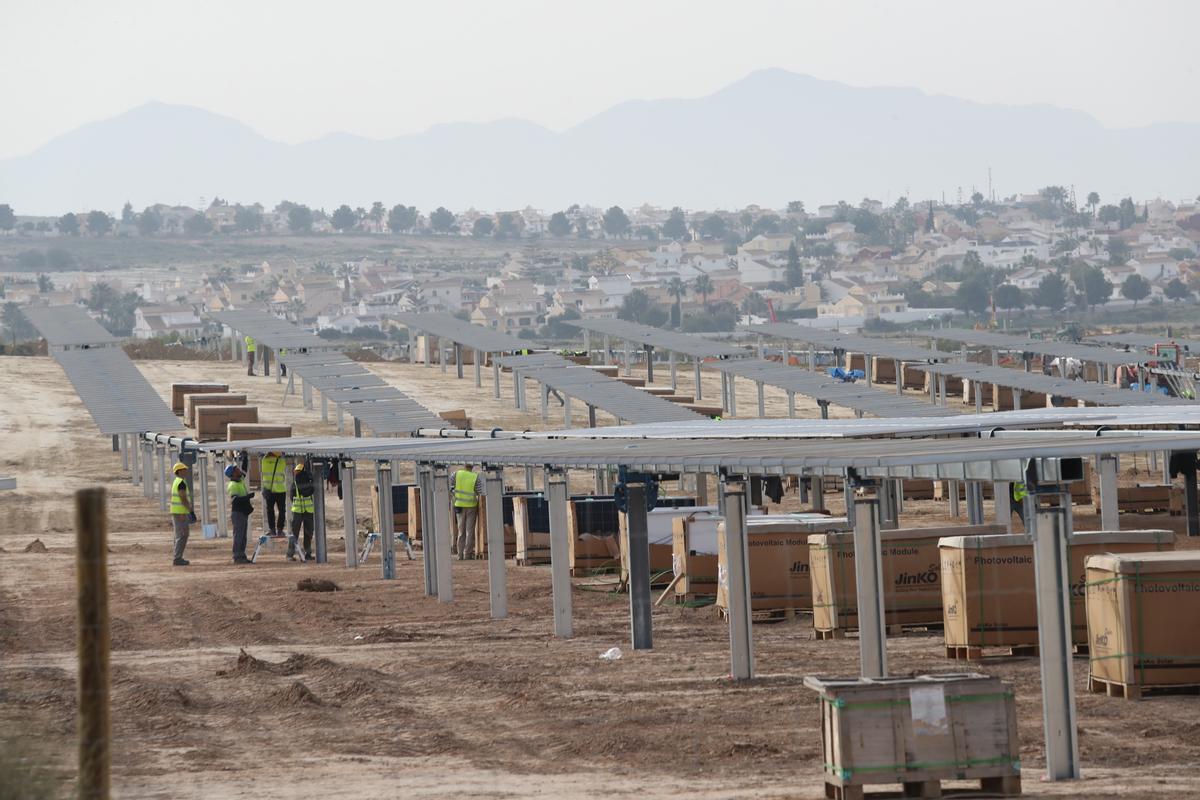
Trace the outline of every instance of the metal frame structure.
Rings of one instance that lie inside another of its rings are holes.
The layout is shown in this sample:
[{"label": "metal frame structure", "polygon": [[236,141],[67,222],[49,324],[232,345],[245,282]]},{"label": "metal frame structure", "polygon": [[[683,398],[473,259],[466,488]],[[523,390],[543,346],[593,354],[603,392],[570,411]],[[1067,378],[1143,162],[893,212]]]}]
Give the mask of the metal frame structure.
[{"label": "metal frame structure", "polygon": [[692,360],[694,375],[694,396],[697,401],[702,400],[701,364],[704,359],[728,359],[748,357],[750,353],[742,348],[728,343],[712,341],[699,336],[674,332],[625,320],[609,319],[605,320],[571,320],[566,323],[583,331],[585,348],[590,362],[592,351],[591,333],[603,335],[603,363],[609,365],[612,361],[612,338],[625,341],[624,357],[625,375],[629,375],[633,358],[629,343],[634,341],[644,350],[647,369],[647,383],[653,382],[654,354],[655,349],[667,351],[672,389],[678,390],[676,354],[688,356]]},{"label": "metal frame structure", "polygon": [[[442,343],[445,339],[452,343],[457,377],[463,379],[463,348],[473,349],[474,383],[477,388],[482,386],[482,367],[485,355],[495,355],[503,353],[520,353],[533,347],[532,342],[516,338],[504,333],[464,321],[447,314],[437,313],[400,313],[392,316],[396,321],[408,328],[411,334],[410,342],[422,333],[426,335],[426,354],[424,362],[427,367],[432,367],[431,353],[436,344],[442,373],[446,371],[448,360]],[[492,363],[494,394],[495,398],[500,398],[500,368],[493,357]]]},{"label": "metal frame structure", "polygon": [[542,419],[549,419],[549,397],[552,392],[562,396],[565,427],[570,427],[572,415],[571,400],[575,398],[587,406],[590,427],[595,425],[595,410],[600,409],[614,416],[620,422],[643,423],[698,420],[703,419],[701,415],[685,406],[648,393],[585,367],[574,366],[569,368],[541,368],[522,373],[521,379],[531,378],[540,384]]},{"label": "metal frame structure", "polygon": [[101,432],[107,435],[137,434],[147,431],[174,431],[183,429],[183,424],[122,349],[115,347],[101,347],[89,349],[65,349],[52,353]]},{"label": "metal frame structure", "polygon": [[997,351],[1018,352],[1076,358],[1082,361],[1111,366],[1143,363],[1155,359],[1151,354],[1140,351],[1118,351],[1099,346],[1054,340],[1035,340],[997,332],[950,328],[941,328],[926,334],[929,338],[953,341]]},{"label": "metal frame structure", "polygon": [[[1009,368],[962,362],[944,364],[929,364],[913,365],[914,369],[921,370],[940,377],[951,376],[981,384],[986,384],[1011,389],[1014,394],[1014,407],[1020,409],[1020,392],[1027,392],[1064,397],[1083,402],[1111,406],[1188,405],[1189,401],[1156,393],[1121,389],[1108,385],[1078,380],[1072,380]],[[982,393],[975,390],[976,409],[980,410]],[[945,393],[945,382],[940,380],[941,392]]]}]

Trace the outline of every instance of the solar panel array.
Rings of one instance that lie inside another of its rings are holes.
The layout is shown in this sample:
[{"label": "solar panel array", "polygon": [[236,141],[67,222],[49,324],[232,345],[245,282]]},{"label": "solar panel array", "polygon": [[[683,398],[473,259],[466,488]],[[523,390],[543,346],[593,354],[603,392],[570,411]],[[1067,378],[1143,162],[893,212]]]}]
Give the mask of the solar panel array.
[{"label": "solar panel array", "polygon": [[576,366],[575,363],[555,353],[541,352],[522,355],[497,356],[493,359],[499,366],[505,369],[515,369],[520,370],[544,367],[569,367]]},{"label": "solar panel array", "polygon": [[263,311],[255,310],[231,310],[219,312],[209,312],[208,316],[243,335],[247,335],[277,352],[284,349],[297,351],[308,350],[322,350],[331,347],[328,342],[299,328],[290,322]]},{"label": "solar panel array", "polygon": [[1118,366],[1151,359],[1148,353],[1115,351],[1097,346],[1052,340],[1034,340],[1011,335],[987,331],[947,328],[928,334],[932,337],[983,347],[1073,358],[1088,362],[1104,363]]},{"label": "solar panel array", "polygon": [[51,354],[63,369],[78,395],[102,433],[109,435],[135,433],[177,431],[185,426],[162,399],[121,348],[104,347],[100,348],[61,351]]},{"label": "solar panel array", "polygon": [[728,343],[712,341],[699,336],[679,333],[620,319],[599,320],[568,320],[566,324],[596,333],[636,342],[662,350],[680,353],[697,358],[737,358],[750,355],[747,350]]},{"label": "solar panel array", "polygon": [[899,416],[922,417],[954,416],[958,413],[948,408],[858,383],[849,383],[837,380],[826,375],[759,359],[740,359],[718,362],[712,365],[717,369],[731,375],[742,377],[810,397],[822,403],[829,403],[879,417]]},{"label": "solar panel array", "polygon": [[446,428],[448,423],[343,353],[334,351],[295,353],[289,351],[278,356],[279,360],[310,386],[320,392],[331,402],[377,434],[411,433],[424,428]]},{"label": "solar panel array", "polygon": [[1068,380],[1063,378],[1001,367],[994,367],[970,363],[954,363],[935,365],[915,365],[911,367],[935,374],[949,375],[974,381],[1031,392],[1070,398],[1100,405],[1151,405],[1171,403],[1182,404],[1186,401],[1156,393],[1120,389],[1107,385],[1083,381]]},{"label": "solar panel array", "polygon": [[105,329],[83,309],[74,305],[44,307],[34,306],[25,307],[22,311],[25,316],[50,346],[80,346],[113,344],[120,341]]},{"label": "solar panel array", "polygon": [[392,315],[394,319],[411,330],[423,332],[484,353],[517,352],[532,347],[530,342],[513,337],[501,332],[461,320],[448,314],[434,313],[399,313]]},{"label": "solar panel array", "polygon": [[943,352],[921,348],[881,339],[818,329],[814,327],[790,323],[774,323],[744,326],[746,330],[775,337],[812,344],[826,349],[860,353],[908,362],[935,362],[947,360],[951,355]]},{"label": "solar panel array", "polygon": [[522,374],[560,393],[607,412],[620,420],[635,423],[645,423],[703,419],[700,414],[682,405],[651,394],[604,375],[590,368],[573,366],[568,368],[550,367],[531,370]]},{"label": "solar panel array", "polygon": [[1086,337],[1087,340],[1118,347],[1130,346],[1150,350],[1157,344],[1175,343],[1184,350],[1193,353],[1200,353],[1200,340],[1174,337],[1164,335],[1158,336],[1150,334],[1136,333],[1120,333],[1116,334],[1095,335]]}]

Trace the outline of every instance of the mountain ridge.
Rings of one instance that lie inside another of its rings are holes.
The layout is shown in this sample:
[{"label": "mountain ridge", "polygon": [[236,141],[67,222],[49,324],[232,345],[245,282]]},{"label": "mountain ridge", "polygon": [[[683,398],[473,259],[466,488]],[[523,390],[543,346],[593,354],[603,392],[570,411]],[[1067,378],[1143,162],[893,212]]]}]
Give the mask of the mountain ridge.
[{"label": "mountain ridge", "polygon": [[154,202],[191,202],[203,195],[271,205],[285,198],[319,207],[402,202],[420,207],[559,208],[573,203],[681,205],[692,208],[736,208],[750,203],[778,207],[795,198],[814,204],[868,196],[890,199],[906,194],[915,200],[987,188],[989,166],[1001,196],[1053,183],[1100,191],[1107,201],[1124,195],[1182,197],[1200,192],[1200,166],[1187,155],[1200,140],[1200,123],[1163,122],[1135,128],[1109,129],[1084,112],[1046,104],[1000,105],[926,93],[913,87],[857,87],[778,69],[756,71],[704,97],[623,101],[559,132],[523,119],[439,123],[419,132],[378,139],[338,130],[294,145],[270,139],[240,120],[191,106],[153,101],[61,134],[28,155],[0,160],[0,198],[21,213],[57,213],[91,207],[115,210],[128,199],[139,208]]}]

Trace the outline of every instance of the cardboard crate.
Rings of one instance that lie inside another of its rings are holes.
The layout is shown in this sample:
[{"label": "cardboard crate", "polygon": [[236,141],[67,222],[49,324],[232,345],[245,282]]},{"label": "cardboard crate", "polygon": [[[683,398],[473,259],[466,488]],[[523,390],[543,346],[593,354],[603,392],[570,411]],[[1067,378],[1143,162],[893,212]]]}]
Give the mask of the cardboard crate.
[{"label": "cardboard crate", "polygon": [[[884,598],[885,624],[889,626],[940,624],[943,618],[941,586],[941,568],[938,546],[939,539],[955,535],[1002,534],[1007,529],[1000,525],[959,526],[880,530]],[[857,601],[853,533],[816,533],[808,537],[810,570],[812,578],[814,625],[817,631],[841,631],[857,628]]]},{"label": "cardboard crate", "polygon": [[[265,439],[286,438],[292,436],[292,426],[288,425],[252,423],[232,423],[227,426],[227,441],[260,440]],[[256,456],[249,458],[249,469],[247,477],[250,486],[258,489],[261,485],[261,456]]]},{"label": "cardboard crate", "polygon": [[196,438],[202,441],[227,440],[227,426],[231,423],[258,423],[258,406],[234,406],[199,406],[196,410]]},{"label": "cardboard crate", "polygon": [[471,428],[471,421],[464,409],[455,409],[438,413],[440,418],[450,423],[453,428],[465,430]]},{"label": "cardboard crate", "polygon": [[[410,489],[416,488],[411,484],[394,484],[392,486],[392,502],[393,530],[395,534],[407,533],[409,528],[410,494]],[[371,490],[371,518],[374,531],[380,531],[379,494],[378,484],[372,483]]]},{"label": "cardboard crate", "polygon": [[177,414],[182,415],[185,410],[185,395],[190,394],[215,393],[229,393],[229,385],[222,383],[172,383],[171,388],[171,408]]},{"label": "cardboard crate", "polygon": [[196,427],[196,408],[203,406],[238,406],[247,404],[247,395],[236,393],[202,393],[185,395],[185,422],[190,427]]},{"label": "cardboard crate", "polygon": [[677,597],[689,599],[715,597],[717,593],[719,560],[717,543],[718,527],[723,519],[714,512],[703,511],[684,516],[678,516],[672,519],[672,573],[679,577],[674,590]]},{"label": "cardboard crate", "polygon": [[515,558],[518,564],[523,565],[545,564],[550,562],[550,536],[548,523],[532,523],[532,510],[529,505],[530,501],[541,502],[541,495],[521,495],[513,498],[513,522],[515,542]]},{"label": "cardboard crate", "polygon": [[1200,551],[1188,551],[1092,556],[1086,560],[1086,609],[1090,663],[1090,684],[1100,681],[1126,689],[1126,697],[1138,697],[1143,689],[1200,685],[1200,605]]},{"label": "cardboard crate", "polygon": [[572,574],[586,575],[602,570],[610,570],[620,567],[619,534],[615,502],[610,495],[573,499],[568,502],[568,558]]},{"label": "cardboard crate", "polygon": [[[673,519],[680,517],[685,517],[697,512],[717,513],[717,506],[685,506],[681,507],[659,507],[647,512],[647,530],[649,545],[650,572],[653,586],[666,586],[673,577]],[[628,557],[629,547],[627,517],[626,513],[618,513],[619,527],[620,575],[623,582],[628,582],[629,570]]]},{"label": "cardboard crate", "polygon": [[806,677],[804,684],[820,694],[823,769],[827,797],[861,798],[864,784],[904,784],[905,797],[941,797],[941,780],[979,780],[984,794],[1020,795],[1020,746],[1013,688],[997,679],[970,672],[877,679]]},{"label": "cardboard crate", "polygon": [[[971,648],[1029,646],[1038,645],[1037,605],[1032,540],[1027,534],[945,537],[939,543],[946,646]],[[1166,530],[1079,532],[1074,534],[1069,549],[1069,580],[1071,585],[1072,637],[1075,644],[1087,644],[1084,580],[1084,563],[1089,556],[1104,553],[1131,553],[1174,549],[1174,533]]]},{"label": "cardboard crate", "polygon": [[411,541],[416,542],[421,541],[422,535],[422,510],[419,484],[407,484],[406,495],[406,506],[407,510],[406,531]]},{"label": "cardboard crate", "polygon": [[[812,610],[813,596],[808,537],[817,532],[847,531],[849,525],[844,517],[830,517],[818,514],[752,516],[746,517],[750,584],[751,610],[789,609]],[[718,576],[726,575],[725,527],[722,521],[717,531]],[[717,588],[716,603],[719,608],[728,608],[727,581],[720,580]]]},{"label": "cardboard crate", "polygon": [[[1177,508],[1182,508],[1182,488],[1171,484],[1140,484],[1133,486],[1117,486],[1117,501],[1118,511],[1137,513],[1150,512],[1169,512]],[[1091,498],[1096,507],[1100,508],[1099,482],[1095,481],[1092,490]],[[1089,469],[1085,474],[1091,474]]]}]

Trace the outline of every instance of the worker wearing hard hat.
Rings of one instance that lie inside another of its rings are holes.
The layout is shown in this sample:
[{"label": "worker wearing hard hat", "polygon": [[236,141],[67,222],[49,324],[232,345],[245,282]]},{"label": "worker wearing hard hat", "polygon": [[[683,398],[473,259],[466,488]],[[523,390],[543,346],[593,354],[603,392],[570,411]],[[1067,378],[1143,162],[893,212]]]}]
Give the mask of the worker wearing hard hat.
[{"label": "worker wearing hard hat", "polygon": [[227,490],[231,500],[231,515],[233,531],[233,541],[232,548],[234,564],[247,564],[251,563],[246,554],[249,516],[254,510],[250,501],[255,493],[249,492],[244,480],[244,475],[238,464],[229,464],[223,472],[228,479]]},{"label": "worker wearing hard hat", "polygon": [[473,471],[473,465],[466,463],[465,468],[455,471],[452,477],[453,500],[456,528],[456,551],[459,560],[474,558],[474,550],[479,501],[479,487],[478,474]]},{"label": "worker wearing hard hat", "polygon": [[248,335],[244,337],[247,360],[247,375],[253,377],[254,375],[254,368],[256,349],[256,343],[253,337]]},{"label": "worker wearing hard hat", "polygon": [[174,530],[174,566],[186,566],[190,563],[183,557],[190,533],[190,523],[195,520],[194,512],[187,481],[190,471],[187,465],[181,462],[176,462],[172,470],[174,477],[171,488],[170,501],[170,513],[172,517]]},{"label": "worker wearing hard hat", "polygon": [[301,528],[303,528],[303,557],[306,562],[313,556],[311,548],[313,534],[315,503],[314,499],[315,489],[311,472],[306,467],[302,460],[294,466],[291,532],[288,541],[288,560],[294,560],[297,541]]},{"label": "worker wearing hard hat", "polygon": [[285,457],[279,452],[269,452],[262,457],[260,465],[261,483],[266,511],[267,534],[271,536],[283,537],[286,523],[287,469]]}]

